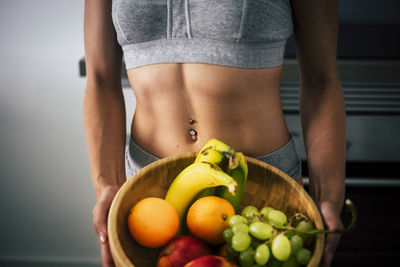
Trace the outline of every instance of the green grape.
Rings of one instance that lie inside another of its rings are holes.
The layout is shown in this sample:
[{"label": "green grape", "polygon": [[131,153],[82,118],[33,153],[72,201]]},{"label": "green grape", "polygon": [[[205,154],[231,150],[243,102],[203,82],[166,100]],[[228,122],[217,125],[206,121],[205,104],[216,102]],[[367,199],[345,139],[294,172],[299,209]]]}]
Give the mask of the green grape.
[{"label": "green grape", "polygon": [[285,233],[285,234],[289,239],[293,237],[291,236],[293,236],[297,233],[293,230],[287,230]]},{"label": "green grape", "polygon": [[249,228],[250,234],[258,239],[262,240],[266,240],[272,237],[272,231],[273,230],[272,226],[267,223],[266,223],[258,221],[251,223]]},{"label": "green grape", "polygon": [[287,222],[287,218],[285,214],[281,211],[277,210],[271,210],[268,214],[268,220],[272,225],[277,226],[282,226],[286,224]]},{"label": "green grape", "polygon": [[291,256],[287,261],[283,262],[282,267],[300,267],[299,263],[297,261],[295,256]]},{"label": "green grape", "polygon": [[293,256],[294,255],[296,255],[298,251],[302,248],[303,248],[303,239],[298,235],[293,235],[290,239],[291,248]]},{"label": "green grape", "polygon": [[314,227],[312,222],[307,220],[303,220],[299,222],[296,227],[296,230],[306,232],[313,230],[314,230]]},{"label": "green grape", "polygon": [[251,237],[247,234],[241,232],[237,232],[239,233],[234,234],[232,238],[232,244],[233,249],[239,252],[246,250],[250,245],[251,243]]},{"label": "green grape", "polygon": [[263,207],[260,211],[260,213],[266,221],[268,218],[268,213],[272,210],[274,209],[270,207]]},{"label": "green grape", "polygon": [[254,218],[254,216],[255,218],[257,213],[258,215],[258,209],[254,206],[246,206],[242,211],[241,215],[244,217],[248,220],[250,220]]},{"label": "green grape", "polygon": [[226,250],[227,258],[233,261],[236,261],[236,259],[239,253],[233,249],[231,245],[229,243],[226,247]]},{"label": "green grape", "polygon": [[[295,229],[299,231],[306,232],[313,230],[314,230],[314,226],[312,222],[307,220],[303,220],[298,223]],[[299,235],[303,240],[304,244],[303,244],[304,246],[310,243],[312,239],[312,235],[304,234],[299,234]]]},{"label": "green grape", "polygon": [[303,248],[301,249],[300,249],[296,256],[297,262],[302,265],[306,265],[310,261],[312,257],[312,254],[309,249]]},{"label": "green grape", "polygon": [[293,230],[288,230],[285,234],[289,239],[297,233]]},{"label": "green grape", "polygon": [[245,250],[241,252],[240,251],[239,258],[239,262],[241,267],[252,267],[252,266],[254,263],[254,251],[252,247],[250,246]]},{"label": "green grape", "polygon": [[271,247],[272,255],[273,253],[274,257],[280,261],[286,261],[289,257],[291,254],[291,245],[289,240],[283,233],[279,234],[273,239]]},{"label": "green grape", "polygon": [[249,226],[246,224],[242,223],[238,223],[238,224],[233,225],[233,227],[231,228],[233,232],[234,233],[236,234],[238,232],[242,232],[246,234],[250,233],[249,232]]},{"label": "green grape", "polygon": [[247,222],[250,224],[257,221],[261,221],[261,219],[257,216],[254,217]]},{"label": "green grape", "polygon": [[246,218],[240,215],[234,215],[230,217],[229,216],[228,224],[230,227],[234,227],[232,226],[239,223],[245,223],[246,225],[247,221]]},{"label": "green grape", "polygon": [[227,228],[223,231],[223,237],[225,241],[229,244],[231,244],[232,238],[234,234],[233,230],[231,230],[233,229],[229,227]]},{"label": "green grape", "polygon": [[261,244],[261,245],[257,247],[254,257],[256,263],[262,265],[267,263],[270,257],[270,253],[269,248],[266,244]]}]

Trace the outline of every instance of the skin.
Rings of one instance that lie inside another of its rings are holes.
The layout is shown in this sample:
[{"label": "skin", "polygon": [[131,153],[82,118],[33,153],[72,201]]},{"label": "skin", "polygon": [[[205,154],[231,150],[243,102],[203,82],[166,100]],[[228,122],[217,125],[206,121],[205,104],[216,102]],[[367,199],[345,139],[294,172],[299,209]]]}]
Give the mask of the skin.
[{"label": "skin", "polygon": [[[137,106],[131,129],[132,136],[137,144],[148,152],[160,158],[187,151],[199,151],[206,141],[213,137],[220,139],[249,156],[259,156],[273,152],[287,143],[290,137],[281,108],[279,90],[282,66],[262,69],[248,69],[206,64],[177,63],[149,65],[128,70],[128,77],[136,96]],[[345,109],[343,95],[336,69],[336,48],[338,21],[338,1],[305,0],[292,2],[296,48],[300,69],[300,111],[304,140],[308,161],[311,195],[322,213],[327,229],[343,228],[339,217],[344,201],[345,129]],[[87,82],[83,106],[83,114],[92,178],[98,201],[93,210],[93,222],[95,231],[99,237],[103,266],[114,266],[108,245],[106,220],[110,204],[118,189],[126,180],[124,160],[125,142],[125,110],[120,78],[122,53],[117,41],[111,18],[111,0],[86,0],[84,29]],[[321,266],[329,266],[341,235],[326,235],[326,244]],[[199,136],[194,142],[189,134],[190,128],[195,128]],[[193,126],[188,123],[189,119],[195,119]]]}]

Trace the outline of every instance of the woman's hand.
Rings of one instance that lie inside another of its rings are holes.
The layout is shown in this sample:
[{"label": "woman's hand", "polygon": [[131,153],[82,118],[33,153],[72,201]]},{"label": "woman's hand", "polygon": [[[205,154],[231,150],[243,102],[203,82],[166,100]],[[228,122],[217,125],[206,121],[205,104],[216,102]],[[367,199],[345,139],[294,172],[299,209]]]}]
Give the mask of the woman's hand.
[{"label": "woman's hand", "polygon": [[109,186],[103,189],[93,210],[93,221],[94,229],[99,238],[100,247],[101,251],[102,265],[104,267],[108,267],[115,266],[112,258],[108,241],[107,226],[107,219],[109,210],[113,199],[117,192],[120,187],[114,186]]},{"label": "woman's hand", "polygon": [[[340,218],[340,214],[337,213],[337,208],[330,202],[322,202],[319,206],[322,217],[326,226],[329,230],[338,229],[343,229],[343,225]],[[325,239],[325,243],[324,252],[321,260],[320,267],[329,267],[333,258],[335,252],[341,238],[341,234],[327,234]]]}]

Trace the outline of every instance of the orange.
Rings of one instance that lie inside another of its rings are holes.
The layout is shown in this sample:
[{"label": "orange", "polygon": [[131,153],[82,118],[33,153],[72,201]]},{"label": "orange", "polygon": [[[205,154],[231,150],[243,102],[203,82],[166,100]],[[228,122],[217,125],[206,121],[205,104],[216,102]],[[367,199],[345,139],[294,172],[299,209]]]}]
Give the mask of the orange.
[{"label": "orange", "polygon": [[222,198],[214,196],[206,196],[195,201],[189,209],[187,215],[187,225],[189,230],[193,235],[206,242],[212,245],[222,244],[224,241],[223,236],[223,232],[228,226],[228,221],[229,217],[235,214],[233,206],[226,200]]},{"label": "orange", "polygon": [[131,234],[136,241],[143,246],[153,248],[159,247],[164,245],[176,235],[179,227],[179,218],[176,209],[167,201],[161,198],[149,197],[141,200],[133,206],[128,216],[128,227]]}]

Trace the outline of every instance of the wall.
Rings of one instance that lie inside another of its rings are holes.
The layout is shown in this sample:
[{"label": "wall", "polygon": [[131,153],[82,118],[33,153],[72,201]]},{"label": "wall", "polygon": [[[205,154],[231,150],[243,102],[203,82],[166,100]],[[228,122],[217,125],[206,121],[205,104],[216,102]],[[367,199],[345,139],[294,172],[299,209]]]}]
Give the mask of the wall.
[{"label": "wall", "polygon": [[2,0],[0,4],[0,137],[0,266],[94,266],[100,263],[98,242],[92,227],[91,211],[95,201],[95,194],[92,186],[82,121],[82,107],[85,79],[79,77],[78,62],[84,55],[83,36],[83,13],[84,1],[38,0]]}]

